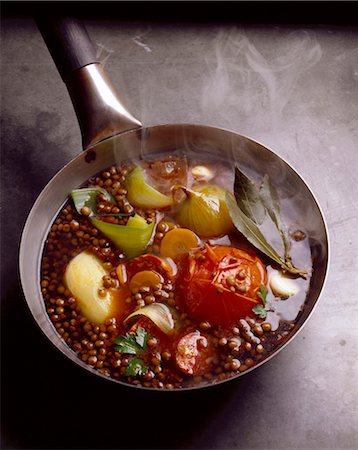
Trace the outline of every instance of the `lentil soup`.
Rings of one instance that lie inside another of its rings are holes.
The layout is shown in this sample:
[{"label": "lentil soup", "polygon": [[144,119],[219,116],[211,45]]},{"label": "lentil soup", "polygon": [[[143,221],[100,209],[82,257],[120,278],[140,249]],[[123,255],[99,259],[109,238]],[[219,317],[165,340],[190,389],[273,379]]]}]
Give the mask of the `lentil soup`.
[{"label": "lentil soup", "polygon": [[[202,161],[174,156],[166,156],[159,160],[131,161],[109,167],[91,178],[73,192],[53,223],[46,239],[41,266],[41,289],[49,318],[62,339],[81,360],[108,377],[121,382],[148,388],[179,389],[216,383],[236,376],[263,361],[287,340],[294,331],[308,292],[312,268],[310,249],[306,233],[285,217],[286,244],[290,252],[285,264],[280,264],[252,245],[252,241],[239,231],[236,216],[227,200],[237,186],[237,173],[223,161]],[[306,270],[295,273],[292,261]]]}]

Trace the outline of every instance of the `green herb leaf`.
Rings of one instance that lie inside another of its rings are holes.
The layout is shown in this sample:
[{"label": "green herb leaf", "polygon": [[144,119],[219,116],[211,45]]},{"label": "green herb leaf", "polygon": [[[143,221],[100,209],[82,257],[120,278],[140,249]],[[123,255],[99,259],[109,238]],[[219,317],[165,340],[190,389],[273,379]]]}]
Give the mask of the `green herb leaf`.
[{"label": "green herb leaf", "polygon": [[266,299],[268,291],[268,290],[264,284],[261,284],[260,287],[260,292],[258,292],[258,296],[262,301],[264,307],[266,304]]},{"label": "green herb leaf", "polygon": [[261,305],[255,305],[252,309],[253,312],[260,318],[264,319],[267,317],[267,313],[268,309],[265,306]]},{"label": "green herb leaf", "polygon": [[128,363],[128,364],[125,369],[124,374],[126,376],[131,376],[133,377],[139,375],[143,375],[147,373],[148,369],[143,360],[139,358],[132,358]]},{"label": "green herb leaf", "polygon": [[253,221],[257,224],[261,224],[264,220],[266,212],[263,203],[261,202],[259,189],[258,189],[253,181],[243,173],[236,164],[235,173],[234,192],[237,203],[242,212]]},{"label": "green herb leaf", "polygon": [[260,198],[263,204],[267,211],[269,216],[275,225],[280,235],[283,244],[285,259],[288,255],[290,245],[290,241],[280,216],[280,206],[279,199],[277,191],[270,181],[268,175],[266,174],[260,187]]},{"label": "green herb leaf", "polygon": [[147,343],[149,336],[146,330],[142,327],[138,327],[135,333],[128,333],[124,336],[119,336],[115,341],[115,345],[116,343],[115,349],[121,353],[134,354],[138,355],[144,350],[146,349]]},{"label": "green herb leaf", "polygon": [[135,336],[135,340],[137,343],[143,350],[146,349],[148,338],[149,338],[149,334],[147,332],[143,327],[139,326],[136,331]]},{"label": "green herb leaf", "polygon": [[118,351],[122,353],[133,354],[139,354],[142,350],[142,349],[137,343],[135,339],[134,334],[128,334],[127,332],[126,336],[121,336],[115,340],[116,345],[115,348]]}]

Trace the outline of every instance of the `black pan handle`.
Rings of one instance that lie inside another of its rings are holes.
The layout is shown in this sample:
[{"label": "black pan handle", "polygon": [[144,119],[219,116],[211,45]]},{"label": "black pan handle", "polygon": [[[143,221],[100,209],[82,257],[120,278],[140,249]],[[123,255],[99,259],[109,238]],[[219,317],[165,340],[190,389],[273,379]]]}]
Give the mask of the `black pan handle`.
[{"label": "black pan handle", "polygon": [[96,50],[91,40],[83,23],[77,19],[71,18],[47,17],[35,17],[36,23],[49,50],[51,55],[62,78],[66,82],[71,73],[76,70],[93,63],[99,63],[99,59],[96,56]]},{"label": "black pan handle", "polygon": [[65,17],[51,17],[45,15],[34,18],[59,72],[68,89],[78,120],[82,135],[82,144],[84,149],[91,147],[97,143],[120,133],[142,127],[141,122],[131,115],[118,96],[101,64],[96,56],[96,50],[90,39],[84,24],[77,19]]}]

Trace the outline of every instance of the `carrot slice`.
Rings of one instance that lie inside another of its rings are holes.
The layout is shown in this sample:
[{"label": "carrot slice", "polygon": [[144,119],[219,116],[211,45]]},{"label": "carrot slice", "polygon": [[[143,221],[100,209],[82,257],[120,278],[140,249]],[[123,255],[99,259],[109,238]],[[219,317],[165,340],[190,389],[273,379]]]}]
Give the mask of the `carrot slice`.
[{"label": "carrot slice", "polygon": [[157,287],[159,284],[164,282],[164,280],[162,276],[156,272],[154,271],[148,270],[145,270],[138,272],[131,278],[129,286],[132,291],[141,287]]},{"label": "carrot slice", "polygon": [[184,228],[176,228],[166,233],[161,242],[160,253],[166,257],[170,257],[174,259],[178,256],[184,254],[189,253],[190,250],[199,246],[200,241],[198,237],[195,233],[188,229]]}]

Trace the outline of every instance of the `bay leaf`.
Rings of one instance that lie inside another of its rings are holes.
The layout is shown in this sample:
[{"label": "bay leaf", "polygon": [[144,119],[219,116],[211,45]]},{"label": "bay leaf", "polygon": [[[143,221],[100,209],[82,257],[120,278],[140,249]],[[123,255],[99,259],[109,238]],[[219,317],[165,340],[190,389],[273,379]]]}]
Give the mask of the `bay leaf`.
[{"label": "bay leaf", "polygon": [[271,182],[268,175],[266,174],[263,179],[259,192],[260,198],[268,214],[272,221],[275,225],[280,235],[283,245],[285,258],[287,258],[290,247],[290,243],[285,226],[283,222],[281,217],[279,197],[276,189]]},{"label": "bay leaf", "polygon": [[234,192],[237,203],[242,212],[253,221],[258,225],[262,224],[265,218],[266,213],[265,208],[261,200],[260,196],[260,192],[258,188],[252,180],[242,172],[237,164],[235,167],[235,173]]},{"label": "bay leaf", "polygon": [[229,213],[234,225],[251,244],[272,260],[279,264],[283,269],[292,274],[303,276],[306,274],[306,271],[295,268],[290,261],[284,261],[277,252],[267,240],[256,223],[247,216],[243,212],[238,205],[233,195],[227,192],[226,197],[226,202],[228,206]]},{"label": "bay leaf", "polygon": [[278,253],[265,238],[257,224],[247,216],[245,214],[240,208],[231,194],[227,193],[226,196],[226,200],[228,207],[230,216],[235,226],[245,237],[249,242],[266,255],[281,265],[283,262],[280,257]]}]

